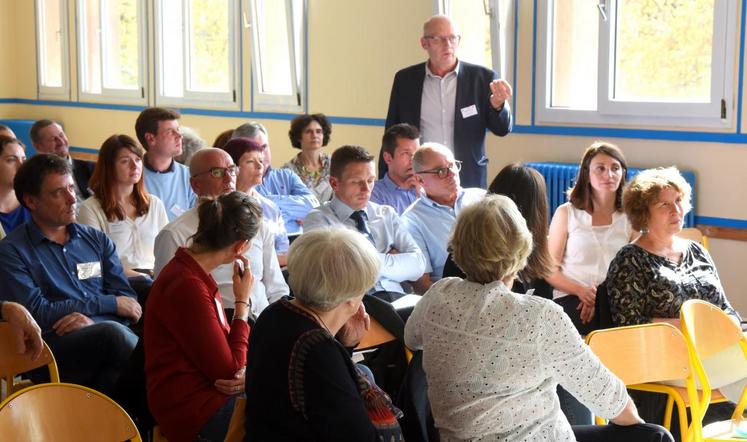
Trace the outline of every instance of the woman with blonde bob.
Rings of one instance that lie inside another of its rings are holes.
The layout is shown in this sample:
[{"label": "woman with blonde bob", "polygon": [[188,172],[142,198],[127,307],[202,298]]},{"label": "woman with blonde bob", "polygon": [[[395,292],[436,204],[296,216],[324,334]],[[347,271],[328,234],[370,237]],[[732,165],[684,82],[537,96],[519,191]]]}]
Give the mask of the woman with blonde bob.
[{"label": "woman with blonde bob", "polygon": [[[450,243],[456,263],[466,272],[466,279],[446,278],[435,283],[416,306],[404,329],[407,347],[423,350],[423,361],[434,420],[443,441],[456,441],[477,439],[509,441],[549,440],[558,441],[671,441],[670,433],[658,426],[642,423],[622,381],[607,370],[583,342],[569,319],[558,305],[546,299],[513,293],[509,290],[517,273],[524,267],[532,249],[532,236],[514,202],[502,195],[491,195],[461,211]],[[571,426],[561,412],[555,390],[559,383],[599,415],[610,419],[616,425],[598,426]]]},{"label": "woman with blonde bob", "polygon": [[251,335],[248,359],[253,362],[247,368],[247,396],[246,415],[247,441],[285,440],[304,441],[352,440],[359,441],[401,441],[401,433],[395,416],[396,412],[386,395],[367,379],[352,362],[347,347],[355,347],[369,327],[370,320],[362,303],[363,294],[376,282],[380,265],[379,255],[371,243],[359,233],[348,229],[320,229],[304,233],[290,246],[288,258],[289,284],[295,295],[294,299],[284,298],[266,308],[258,319]]}]

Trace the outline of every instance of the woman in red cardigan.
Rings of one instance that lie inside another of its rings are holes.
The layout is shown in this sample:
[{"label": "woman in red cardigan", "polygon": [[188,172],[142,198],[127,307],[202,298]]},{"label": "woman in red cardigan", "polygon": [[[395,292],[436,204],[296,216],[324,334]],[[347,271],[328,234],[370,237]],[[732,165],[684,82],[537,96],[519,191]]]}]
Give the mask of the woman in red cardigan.
[{"label": "woman in red cardigan", "polygon": [[[242,254],[260,227],[261,211],[256,202],[241,192],[233,192],[201,204],[198,209],[199,227],[189,247],[180,249],[159,275],[152,288],[147,305],[144,336],[148,404],[164,435],[171,441],[211,440],[222,441],[227,431],[236,396],[243,391],[249,330],[250,292],[253,281],[247,260]],[[233,319],[229,325],[217,286],[210,273],[217,266],[234,262],[233,288],[236,301]]]}]

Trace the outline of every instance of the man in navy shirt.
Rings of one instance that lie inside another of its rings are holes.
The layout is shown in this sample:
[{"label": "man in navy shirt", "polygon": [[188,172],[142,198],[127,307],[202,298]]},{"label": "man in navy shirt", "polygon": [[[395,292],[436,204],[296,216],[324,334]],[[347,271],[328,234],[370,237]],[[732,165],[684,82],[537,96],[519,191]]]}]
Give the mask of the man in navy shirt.
[{"label": "man in navy shirt", "polygon": [[45,339],[56,359],[62,381],[86,385],[109,395],[139,338],[126,325],[139,321],[142,312],[134,293],[128,284],[112,241],[99,230],[75,223],[76,197],[70,164],[64,159],[52,154],[39,154],[26,161],[19,169],[13,183],[18,200],[31,212],[32,220],[20,226],[0,242],[0,283],[5,289],[0,296],[3,300],[16,301],[28,309],[41,328]]}]

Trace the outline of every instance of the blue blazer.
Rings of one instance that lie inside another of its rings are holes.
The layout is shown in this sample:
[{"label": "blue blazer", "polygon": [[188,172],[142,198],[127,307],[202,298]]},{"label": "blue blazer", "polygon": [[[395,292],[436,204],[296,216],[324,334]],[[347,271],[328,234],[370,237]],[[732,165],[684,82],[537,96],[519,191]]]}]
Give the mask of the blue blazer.
[{"label": "blue blazer", "polygon": [[[462,187],[487,187],[487,158],[484,150],[485,136],[488,129],[496,135],[504,136],[512,130],[512,118],[508,101],[500,111],[493,110],[489,100],[491,94],[489,83],[497,77],[493,71],[484,67],[460,61],[461,65],[457,76],[456,107],[454,117],[454,145],[455,158],[463,162],[463,167],[460,175]],[[425,74],[425,62],[399,70],[394,78],[386,121],[386,128],[399,123],[407,123],[420,127],[421,99]],[[461,109],[475,104],[478,114],[467,118],[462,117]],[[383,160],[383,154],[379,156],[379,176],[383,177],[387,170],[386,164]]]}]

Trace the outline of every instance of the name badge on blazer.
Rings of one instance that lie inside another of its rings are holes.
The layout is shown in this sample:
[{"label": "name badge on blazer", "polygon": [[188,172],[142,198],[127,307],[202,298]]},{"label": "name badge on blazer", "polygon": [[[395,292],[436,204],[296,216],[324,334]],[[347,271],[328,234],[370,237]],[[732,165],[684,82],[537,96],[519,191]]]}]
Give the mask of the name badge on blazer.
[{"label": "name badge on blazer", "polygon": [[84,280],[92,278],[101,276],[101,265],[99,261],[95,262],[81,263],[77,264],[77,272],[79,280]]},{"label": "name badge on blazer", "polygon": [[474,116],[478,114],[477,109],[475,104],[468,106],[461,109],[461,113],[464,120],[465,119]]}]

